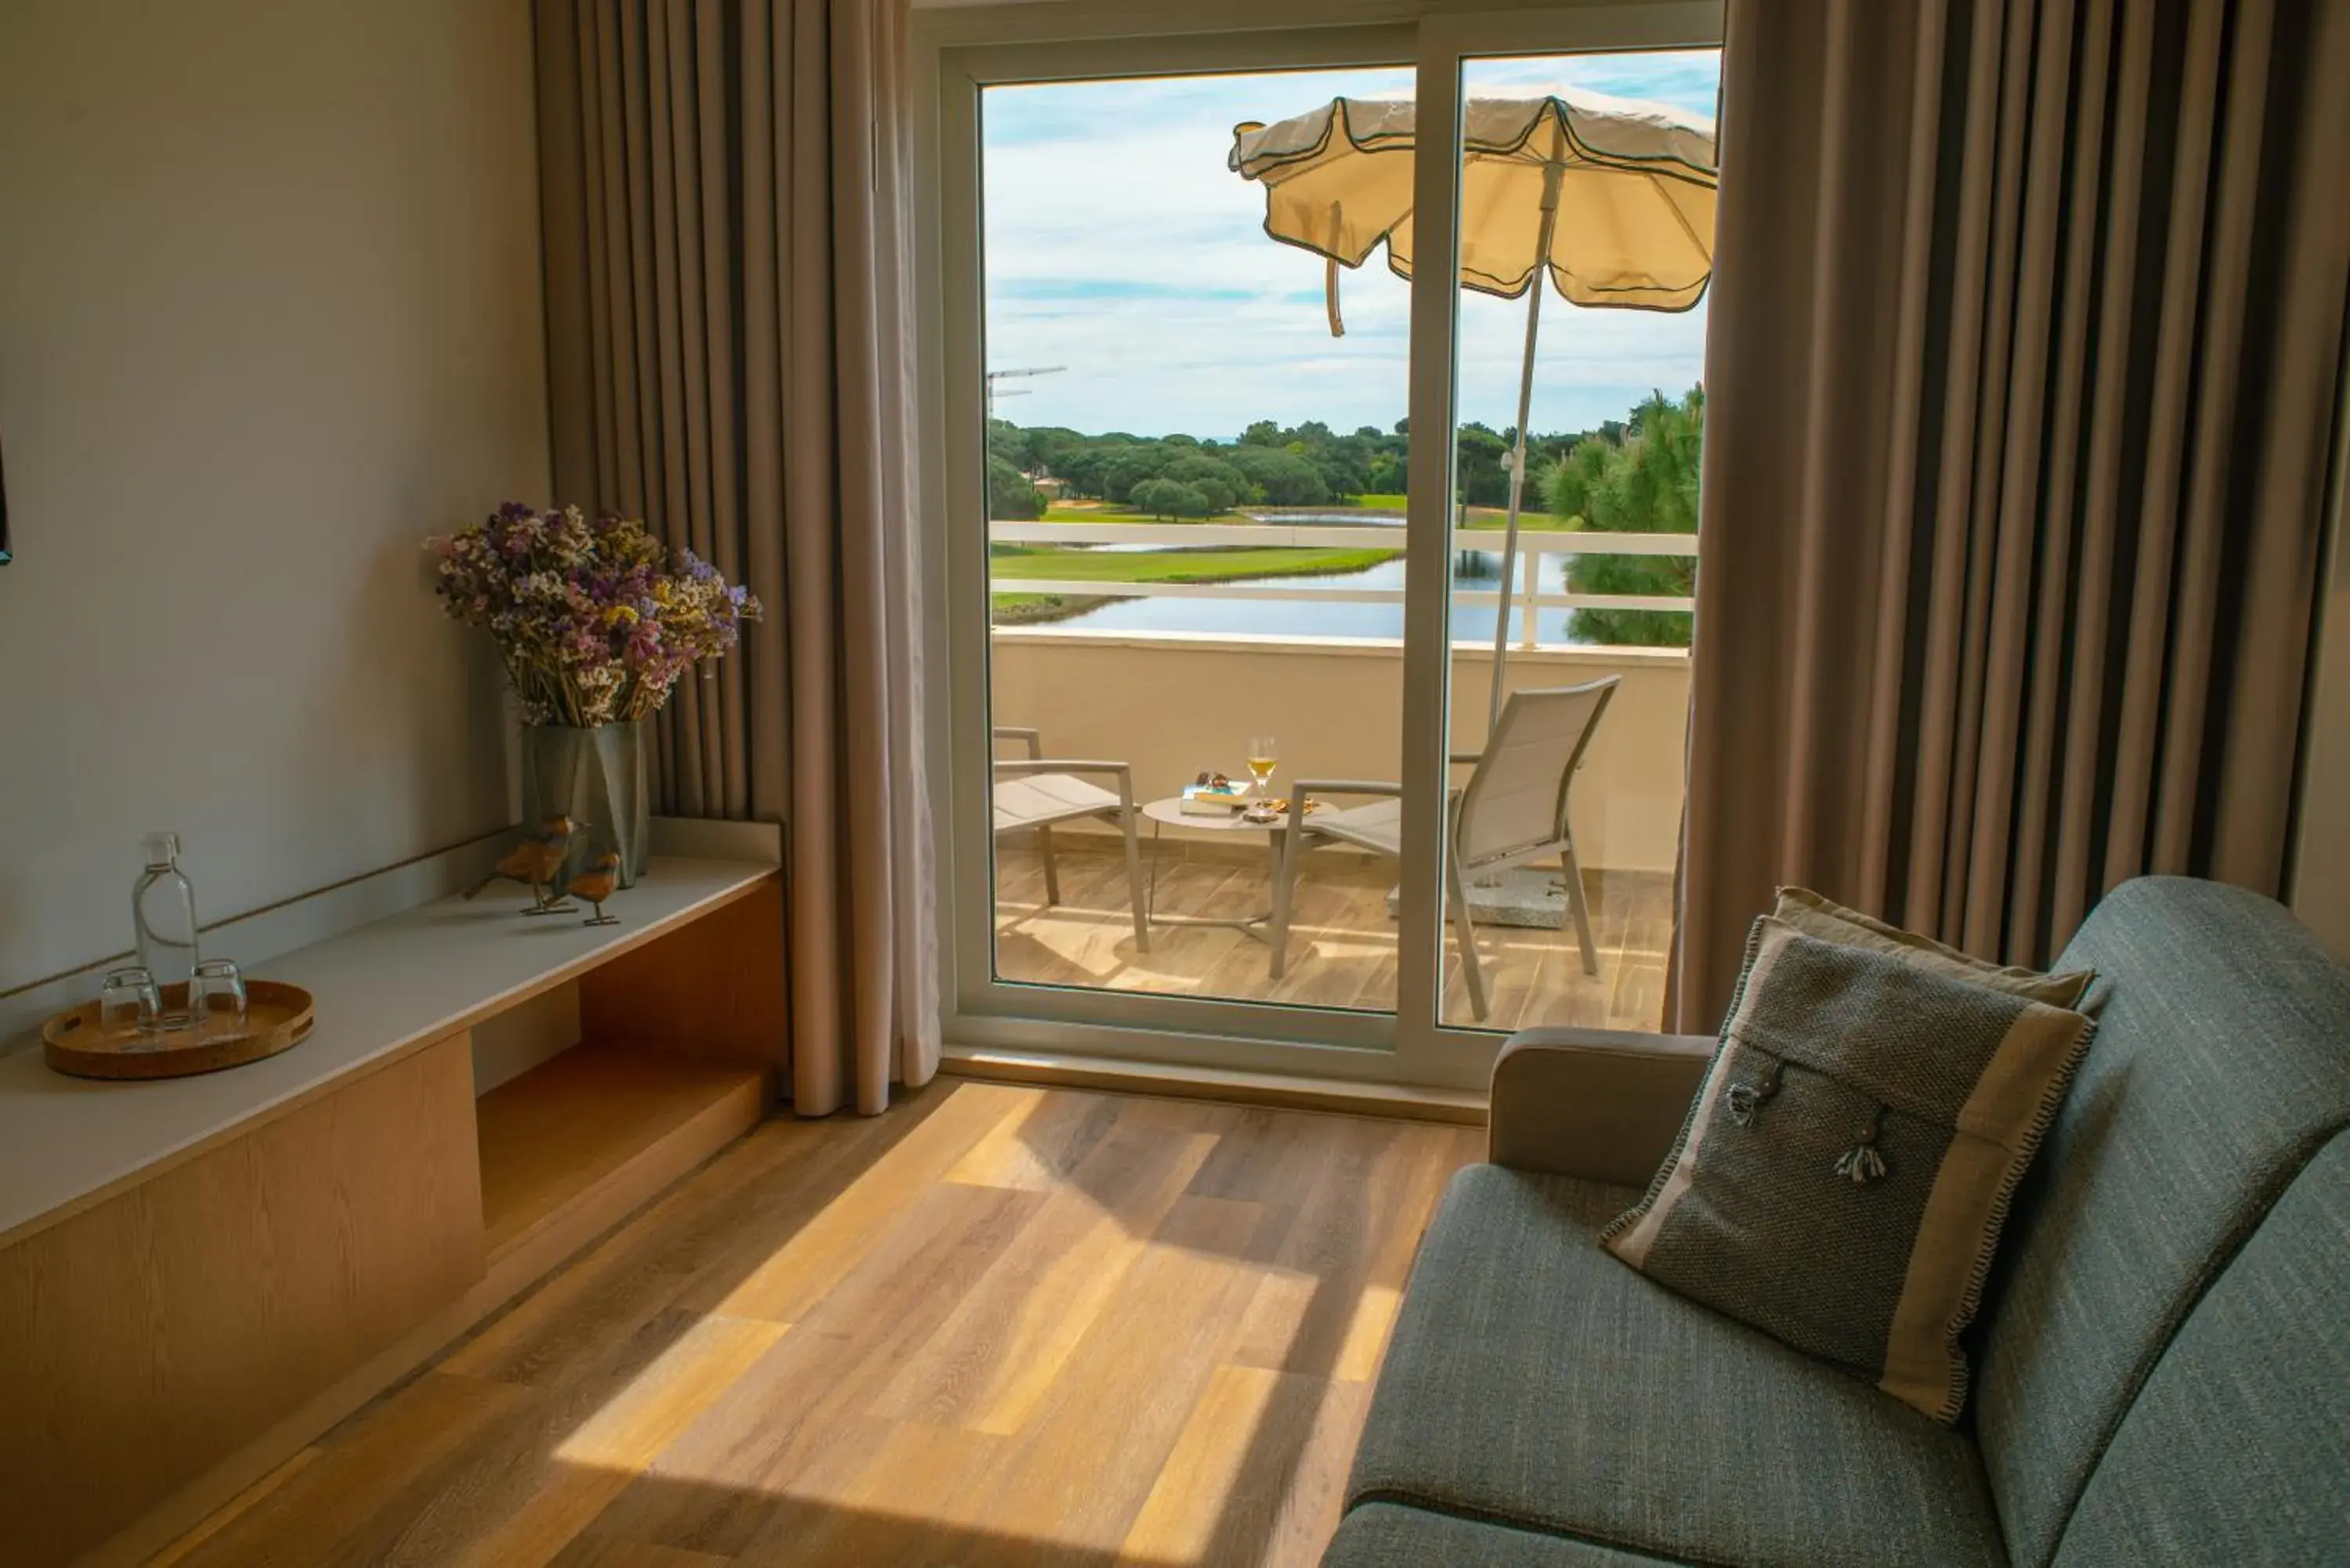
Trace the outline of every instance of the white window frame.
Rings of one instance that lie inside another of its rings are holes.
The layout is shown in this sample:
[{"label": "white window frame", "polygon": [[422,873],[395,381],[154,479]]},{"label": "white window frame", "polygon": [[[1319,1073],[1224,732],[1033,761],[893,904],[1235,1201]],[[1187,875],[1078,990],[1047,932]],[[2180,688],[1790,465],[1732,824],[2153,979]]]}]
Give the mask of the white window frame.
[{"label": "white window frame", "polygon": [[[924,651],[932,677],[926,756],[941,891],[937,932],[944,971],[941,1019],[949,1057],[1009,1052],[1196,1070],[1239,1071],[1451,1090],[1482,1090],[1503,1035],[1440,1022],[1441,803],[1447,784],[1445,717],[1449,669],[1451,441],[1441,472],[1416,462],[1407,513],[1403,749],[1405,796],[1397,1005],[1393,1013],[1003,981],[994,977],[989,667],[983,433],[983,312],[977,107],[982,88],[994,82],[1374,66],[1415,67],[1419,125],[1445,130],[1421,144],[1415,203],[1423,254],[1453,251],[1460,148],[1457,105],[1462,61],[1478,57],[1711,47],[1721,42],[1720,0],[1672,0],[1465,11],[1411,0],[1333,5],[1324,0],[1210,1],[1171,18],[1138,5],[1026,4],[942,7],[917,13],[912,85],[917,111],[918,383],[921,392]],[[1414,431],[1453,429],[1457,286],[1446,270],[1424,268],[1412,285],[1409,419]],[[1442,214],[1440,250],[1426,214]]]}]

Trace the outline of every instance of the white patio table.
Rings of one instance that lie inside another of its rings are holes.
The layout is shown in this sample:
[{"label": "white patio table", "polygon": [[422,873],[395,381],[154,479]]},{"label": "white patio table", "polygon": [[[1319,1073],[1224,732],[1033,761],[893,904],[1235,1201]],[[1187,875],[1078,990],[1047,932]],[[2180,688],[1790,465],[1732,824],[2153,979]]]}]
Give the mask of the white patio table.
[{"label": "white patio table", "polygon": [[[1141,806],[1142,813],[1152,824],[1149,880],[1146,902],[1146,921],[1156,926],[1223,927],[1237,929],[1261,941],[1270,941],[1263,929],[1272,919],[1271,898],[1277,880],[1288,821],[1285,814],[1263,822],[1253,821],[1238,811],[1208,815],[1184,813],[1180,795],[1152,800]],[[1267,838],[1268,857],[1266,892],[1267,905],[1263,912],[1243,917],[1156,916],[1155,908],[1162,832],[1167,826],[1220,834],[1262,834]]]}]

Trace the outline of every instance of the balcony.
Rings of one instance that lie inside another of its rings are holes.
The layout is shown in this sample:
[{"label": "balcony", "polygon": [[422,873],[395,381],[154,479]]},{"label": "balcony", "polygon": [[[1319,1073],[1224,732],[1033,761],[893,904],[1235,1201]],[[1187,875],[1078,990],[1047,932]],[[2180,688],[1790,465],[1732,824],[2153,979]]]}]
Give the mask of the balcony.
[{"label": "balcony", "polygon": [[[1397,638],[1292,634],[1273,628],[1313,618],[1299,607],[1401,602],[1400,587],[1356,587],[1347,579],[1124,584],[1033,578],[997,581],[998,591],[1131,598],[1208,598],[1263,606],[1263,633],[1094,629],[1084,623],[996,628],[993,639],[993,721],[1039,728],[1046,754],[1128,762],[1139,802],[1175,794],[1204,767],[1237,774],[1247,736],[1270,731],[1282,741],[1276,792],[1294,777],[1400,778],[1404,655]],[[1687,598],[1573,594],[1544,586],[1568,554],[1688,555],[1688,535],[1528,534],[1508,677],[1511,690],[1571,685],[1613,673],[1622,680],[1570,795],[1598,952],[1599,973],[1586,975],[1573,930],[1480,922],[1476,940],[1492,1002],[1486,1026],[1511,1029],[1541,1023],[1641,1029],[1659,1027],[1669,941],[1690,680],[1685,649],[1589,647],[1537,638],[1561,609],[1616,607],[1688,612]],[[1142,848],[1159,917],[1149,952],[1135,950],[1121,843],[1109,828],[1056,830],[1061,901],[1045,903],[1042,859],[1026,835],[1007,836],[997,848],[997,967],[1006,981],[1342,1007],[1392,1008],[1399,955],[1388,898],[1396,862],[1333,846],[1304,858],[1287,971],[1274,981],[1264,944],[1235,927],[1187,922],[1261,915],[1272,898],[1266,838],[1145,825]],[[1395,527],[994,523],[996,542],[1238,546],[1398,547]],[[1455,642],[1452,749],[1472,752],[1483,737],[1491,645]],[[1453,933],[1447,928],[1443,1021],[1472,1023]],[[1496,604],[1492,589],[1455,586],[1456,618]],[[1498,533],[1463,528],[1455,539],[1461,550],[1498,549]]]}]

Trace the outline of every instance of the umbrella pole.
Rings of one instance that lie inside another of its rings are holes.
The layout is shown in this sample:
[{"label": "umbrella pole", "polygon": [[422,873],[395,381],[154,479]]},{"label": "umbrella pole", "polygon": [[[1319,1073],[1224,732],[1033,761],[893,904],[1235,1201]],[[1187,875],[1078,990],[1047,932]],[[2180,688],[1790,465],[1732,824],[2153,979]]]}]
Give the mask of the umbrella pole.
[{"label": "umbrella pole", "polygon": [[1488,731],[1489,740],[1498,722],[1504,697],[1512,601],[1528,450],[1528,424],[1541,310],[1555,224],[1564,165],[1555,161],[1545,163],[1535,265],[1529,287],[1529,305],[1518,400],[1515,443],[1513,457],[1494,645]]}]

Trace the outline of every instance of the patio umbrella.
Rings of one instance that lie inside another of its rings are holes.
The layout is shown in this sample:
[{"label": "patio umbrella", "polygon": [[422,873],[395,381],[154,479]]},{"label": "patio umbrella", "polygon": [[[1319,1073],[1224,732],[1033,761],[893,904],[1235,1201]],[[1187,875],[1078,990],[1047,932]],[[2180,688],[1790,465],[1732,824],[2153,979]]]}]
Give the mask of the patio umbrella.
[{"label": "patio umbrella", "polygon": [[[1711,123],[1666,108],[1577,92],[1534,99],[1471,98],[1464,114],[1460,281],[1462,286],[1507,298],[1529,296],[1504,543],[1489,728],[1498,716],[1504,688],[1509,618],[1526,466],[1527,423],[1544,290],[1533,286],[1544,271],[1563,297],[1578,306],[1682,312],[1700,299],[1711,276],[1717,176]],[[1342,336],[1337,267],[1357,268],[1384,242],[1391,271],[1409,279],[1413,263],[1415,106],[1412,102],[1341,98],[1287,120],[1238,125],[1228,166],[1265,187],[1267,234],[1324,255],[1330,329]]]}]

